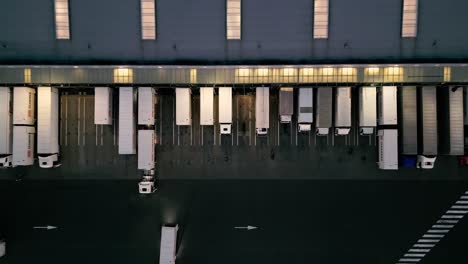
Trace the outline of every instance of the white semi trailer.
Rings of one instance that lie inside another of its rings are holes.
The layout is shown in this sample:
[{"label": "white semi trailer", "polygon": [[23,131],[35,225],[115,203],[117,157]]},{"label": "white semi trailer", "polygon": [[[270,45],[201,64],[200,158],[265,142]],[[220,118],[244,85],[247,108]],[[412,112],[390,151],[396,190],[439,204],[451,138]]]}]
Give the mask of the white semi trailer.
[{"label": "white semi trailer", "polygon": [[37,116],[37,151],[40,168],[51,168],[60,166],[59,157],[60,150],[59,147],[59,92],[57,88],[49,87],[38,87],[37,93],[38,97]]},{"label": "white semi trailer", "polygon": [[311,131],[311,126],[313,122],[313,88],[299,88],[298,97],[298,131],[301,132],[307,132]]},{"label": "white semi trailer", "polygon": [[256,90],[256,131],[257,135],[262,136],[267,135],[269,127],[269,87],[257,87]]},{"label": "white semi trailer", "polygon": [[27,87],[14,87],[13,92],[13,151],[12,166],[29,166],[34,164],[35,138],[36,130],[34,126],[35,122],[35,107],[36,93],[35,89]]},{"label": "white semi trailer", "polygon": [[149,126],[154,126],[155,122],[155,92],[154,88],[148,87],[139,87],[138,90],[138,125]]},{"label": "white semi trailer", "polygon": [[9,87],[0,87],[0,167],[11,167],[12,163],[12,115],[11,102],[12,96],[11,91]]},{"label": "white semi trailer", "polygon": [[155,163],[155,132],[151,129],[145,130],[138,130],[138,169],[145,171],[142,179],[139,183],[139,193],[143,194],[147,194],[152,193],[156,190],[155,185],[154,179]]},{"label": "white semi trailer", "polygon": [[98,125],[112,125],[113,114],[113,104],[112,89],[108,87],[95,87],[95,124]]},{"label": "white semi trailer", "polygon": [[419,154],[417,158],[417,167],[424,169],[431,169],[434,167],[438,152],[437,110],[437,95],[435,86],[427,86],[423,87],[419,87],[419,100],[418,105],[419,109],[418,140]]},{"label": "white semi trailer", "polygon": [[359,119],[360,135],[370,135],[374,133],[374,130],[377,125],[377,104],[376,87],[360,87],[359,92]]},{"label": "white semi trailer", "polygon": [[231,134],[232,120],[232,88],[230,87],[220,87],[219,90],[219,96],[218,109],[220,128],[220,133],[223,134]]},{"label": "white semi trailer", "polygon": [[379,128],[378,135],[379,139],[378,148],[378,165],[379,169],[388,170],[398,170],[398,140],[397,117],[397,86],[385,86],[379,88],[379,98],[378,102],[379,116]]},{"label": "white semi trailer", "polygon": [[335,102],[335,135],[348,135],[351,129],[351,87],[336,87]]},{"label": "white semi trailer", "polygon": [[214,105],[214,88],[210,87],[201,87],[200,90],[200,125],[205,126],[210,126],[214,125],[214,119],[213,115]]},{"label": "white semi trailer", "polygon": [[417,155],[418,151],[418,131],[417,96],[417,86],[405,86],[401,88],[400,97],[400,112],[402,124],[401,125],[401,136],[402,134],[401,145],[402,149],[401,150],[402,154],[407,155]]},{"label": "white semi trailer", "polygon": [[192,123],[191,99],[191,92],[190,88],[176,88],[176,125],[181,126],[190,126]]},{"label": "white semi trailer", "polygon": [[175,226],[162,226],[161,231],[160,251],[159,264],[175,264],[177,249],[177,237],[178,227],[177,225]]},{"label": "white semi trailer", "polygon": [[440,142],[440,146],[441,154],[450,155],[464,155],[464,133],[463,100],[463,87],[439,87],[439,92],[438,99],[440,99],[439,104],[440,115],[438,119],[439,124]]},{"label": "white semi trailer", "polygon": [[118,139],[118,153],[123,155],[127,155],[136,154],[136,127],[134,106],[135,102],[135,98],[134,91],[133,87],[119,87],[119,116]]}]

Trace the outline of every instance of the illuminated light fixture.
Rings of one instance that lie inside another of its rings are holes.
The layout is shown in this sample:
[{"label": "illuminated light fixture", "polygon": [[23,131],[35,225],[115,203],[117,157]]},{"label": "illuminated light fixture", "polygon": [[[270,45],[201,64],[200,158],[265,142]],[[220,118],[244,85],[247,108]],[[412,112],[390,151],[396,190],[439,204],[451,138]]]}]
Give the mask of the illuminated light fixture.
[{"label": "illuminated light fixture", "polygon": [[133,69],[125,68],[116,68],[118,69],[114,69],[114,83],[132,83],[133,81]]},{"label": "illuminated light fixture", "polygon": [[197,69],[190,69],[190,82],[192,83],[196,83],[197,81]]},{"label": "illuminated light fixture", "polygon": [[334,69],[332,68],[322,68],[322,71],[323,75],[329,75],[327,76],[332,75],[333,75]]},{"label": "illuminated light fixture", "polygon": [[417,35],[418,12],[418,0],[403,0],[402,22],[402,37],[406,38],[407,37],[416,37]]},{"label": "illuminated light fixture", "polygon": [[249,69],[238,69],[238,76],[241,77],[245,77],[249,76]]},{"label": "illuminated light fixture", "polygon": [[370,75],[375,75],[379,74],[379,70],[381,70],[377,67],[368,67],[370,68],[366,68],[367,74]]},{"label": "illuminated light fixture", "polygon": [[156,31],[155,4],[155,0],[141,0],[141,27],[142,39],[145,40],[155,40],[156,38]]},{"label": "illuminated light fixture", "polygon": [[241,0],[226,0],[226,34],[226,38],[229,40],[240,40],[241,38]]},{"label": "illuminated light fixture", "polygon": [[402,68],[400,67],[390,67],[386,68],[387,70],[387,75],[401,75],[402,73]]},{"label": "illuminated light fixture", "polygon": [[451,80],[451,67],[444,67],[444,82],[450,82]]},{"label": "illuminated light fixture", "polygon": [[301,69],[302,75],[313,75],[315,70],[314,68],[303,68]]},{"label": "illuminated light fixture", "polygon": [[346,68],[342,68],[341,71],[342,75],[351,75],[355,74],[355,69],[350,67],[344,67]]},{"label": "illuminated light fixture", "polygon": [[265,77],[263,76],[268,76],[269,74],[269,69],[265,68],[259,68],[261,69],[257,69],[257,75],[260,76]]},{"label": "illuminated light fixture", "polygon": [[32,81],[31,82],[32,76],[31,69],[29,68],[25,68],[24,71],[24,82],[27,83],[31,83]]},{"label": "illuminated light fixture", "polygon": [[283,71],[283,76],[293,76],[297,73],[296,72],[295,70],[297,69],[291,68],[284,68]]},{"label": "illuminated light fixture", "polygon": [[69,4],[68,0],[55,0],[54,4],[55,18],[55,25],[56,39],[62,40],[66,40],[70,39],[70,31],[69,10]]}]

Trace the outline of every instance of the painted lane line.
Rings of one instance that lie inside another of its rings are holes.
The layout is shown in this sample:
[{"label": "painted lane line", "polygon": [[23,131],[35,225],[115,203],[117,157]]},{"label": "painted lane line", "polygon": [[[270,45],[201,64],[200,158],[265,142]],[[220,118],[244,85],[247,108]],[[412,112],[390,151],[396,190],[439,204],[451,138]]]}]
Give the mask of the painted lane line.
[{"label": "painted lane line", "polygon": [[445,213],[450,214],[464,214],[468,213],[468,211],[460,210],[449,210]]},{"label": "painted lane line", "polygon": [[463,215],[444,215],[440,218],[445,219],[459,219],[463,218]]},{"label": "painted lane line", "polygon": [[453,209],[468,209],[468,206],[458,205],[454,205],[450,208]]},{"label": "painted lane line", "polygon": [[417,258],[413,259],[409,258],[403,258],[398,261],[403,262],[418,262],[422,259],[421,258]]},{"label": "painted lane line", "polygon": [[421,258],[425,256],[427,254],[418,254],[408,253],[403,256],[405,257],[416,257]]},{"label": "painted lane line", "polygon": [[421,243],[436,243],[440,241],[439,239],[420,239],[416,242]]},{"label": "painted lane line", "polygon": [[454,225],[433,225],[432,228],[448,228],[449,229],[454,227]]},{"label": "painted lane line", "polygon": [[427,249],[421,248],[415,249],[413,248],[408,251],[409,252],[421,252],[426,253],[430,252],[431,249]]},{"label": "painted lane line", "polygon": [[458,223],[458,220],[438,220],[437,223],[444,224],[454,224]]},{"label": "painted lane line", "polygon": [[459,198],[461,199],[468,199],[468,195],[464,195]]},{"label": "painted lane line", "polygon": [[445,229],[431,229],[426,232],[428,233],[447,233],[451,230]]},{"label": "painted lane line", "polygon": [[431,248],[435,246],[435,244],[415,244],[414,243],[413,248]]},{"label": "painted lane line", "polygon": [[446,235],[440,234],[426,234],[422,236],[424,237],[422,238],[442,238]]},{"label": "painted lane line", "polygon": [[468,201],[462,200],[461,202],[460,200],[455,203],[457,204],[468,204]]}]

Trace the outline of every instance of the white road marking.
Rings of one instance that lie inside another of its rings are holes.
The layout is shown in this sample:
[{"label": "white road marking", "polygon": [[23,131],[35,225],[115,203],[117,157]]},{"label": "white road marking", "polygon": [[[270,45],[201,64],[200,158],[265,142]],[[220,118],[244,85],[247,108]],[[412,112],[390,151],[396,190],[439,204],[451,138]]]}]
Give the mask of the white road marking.
[{"label": "white road marking", "polygon": [[468,199],[468,195],[464,195],[459,198],[461,199]]},{"label": "white road marking", "polygon": [[459,205],[454,205],[450,208],[453,209],[468,209],[468,204],[467,206]]},{"label": "white road marking", "polygon": [[456,204],[468,204],[468,201],[467,201],[461,200],[463,201],[457,201]]},{"label": "white road marking", "polygon": [[442,238],[446,235],[442,234],[425,234],[424,233],[423,238]]},{"label": "white road marking", "polygon": [[421,258],[425,256],[427,254],[418,254],[408,253],[403,256],[405,257],[414,257]]},{"label": "white road marking", "polygon": [[431,229],[426,232],[428,233],[447,233],[451,230],[441,229]]},{"label": "white road marking", "polygon": [[449,229],[454,227],[454,225],[433,225],[432,228],[449,228]]},{"label": "white road marking", "polygon": [[416,242],[419,243],[436,243],[440,241],[439,239],[420,239]]},{"label": "white road marking", "polygon": [[444,215],[440,218],[445,219],[459,219],[463,218],[463,215]]},{"label": "white road marking", "polygon": [[407,258],[403,258],[398,261],[400,262],[418,262],[422,259],[420,258],[413,258],[415,259]]},{"label": "white road marking", "polygon": [[450,214],[464,214],[468,213],[468,211],[460,210],[449,210],[445,213]]},{"label": "white road marking", "polygon": [[423,252],[425,253],[430,252],[431,249],[425,249],[420,248],[416,249],[411,249],[407,252]]},{"label": "white road marking", "polygon": [[454,224],[458,223],[458,220],[438,220],[437,223],[444,224]]},{"label": "white road marking", "polygon": [[416,248],[431,248],[435,246],[435,244],[414,244],[413,247]]},{"label": "white road marking", "polygon": [[[81,121],[80,117],[81,119],[80,109],[81,99],[79,95],[78,100],[77,108],[78,114],[78,132],[77,143],[79,147],[80,145],[80,139],[81,135],[80,133],[81,125]],[[80,95],[82,94],[80,93],[79,93]]]}]

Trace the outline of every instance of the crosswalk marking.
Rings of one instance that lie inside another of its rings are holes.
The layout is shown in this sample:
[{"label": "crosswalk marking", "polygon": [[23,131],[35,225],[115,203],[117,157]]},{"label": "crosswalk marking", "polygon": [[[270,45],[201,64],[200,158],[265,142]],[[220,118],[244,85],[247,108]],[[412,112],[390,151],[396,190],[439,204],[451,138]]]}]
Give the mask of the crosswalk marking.
[{"label": "crosswalk marking", "polygon": [[421,243],[436,243],[440,241],[439,239],[420,239],[416,242]]},{"label": "crosswalk marking", "polygon": [[442,238],[446,235],[440,234],[426,234],[422,236],[424,237],[422,238]]},{"label": "crosswalk marking", "polygon": [[435,244],[414,244],[414,246],[412,247],[419,248],[431,248],[435,246]]},{"label": "crosswalk marking", "polygon": [[426,232],[428,233],[447,233],[451,230],[443,229],[431,229]]},{"label": "crosswalk marking", "polygon": [[447,214],[466,214],[468,211],[460,210],[449,210],[448,209]]},{"label": "crosswalk marking", "polygon": [[408,253],[403,256],[405,257],[423,257],[427,254],[418,254]]},{"label": "crosswalk marking", "polygon": [[430,252],[430,249],[420,248],[413,248],[408,251],[409,252],[421,252],[426,253]]},{"label": "crosswalk marking", "polygon": [[398,261],[402,262],[418,262],[422,259],[420,258],[403,258]]},{"label": "crosswalk marking", "polygon": [[452,228],[455,226],[453,225],[433,225],[432,228]]},{"label": "crosswalk marking", "polygon": [[444,215],[440,218],[445,219],[459,219],[463,218],[463,215]]},{"label": "crosswalk marking", "polygon": [[468,209],[468,206],[458,205],[454,205],[450,208],[453,209]]},{"label": "crosswalk marking", "polygon": [[457,204],[468,204],[468,201],[462,200],[460,202],[460,200],[455,203]]}]

